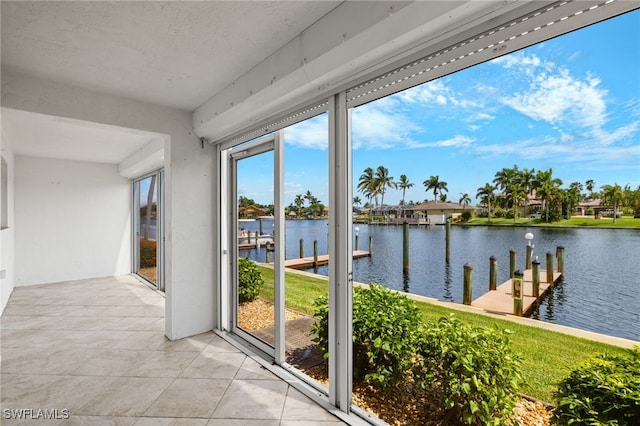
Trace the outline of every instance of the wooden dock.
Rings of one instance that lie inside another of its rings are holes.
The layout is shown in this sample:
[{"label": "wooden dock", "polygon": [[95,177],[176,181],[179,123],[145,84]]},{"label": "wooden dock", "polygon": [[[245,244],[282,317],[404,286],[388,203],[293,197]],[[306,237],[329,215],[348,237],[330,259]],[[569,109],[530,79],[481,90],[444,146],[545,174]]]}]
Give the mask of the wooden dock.
[{"label": "wooden dock", "polygon": [[[492,290],[472,301],[471,306],[481,308],[489,312],[504,314],[513,314],[514,306],[512,295],[512,280],[510,279],[497,287],[496,290]],[[532,270],[529,269],[524,272],[523,281],[524,296],[523,299],[523,316],[529,316],[534,310],[536,299],[533,295]],[[542,281],[546,281],[546,270],[540,270],[539,301],[543,299],[551,287],[549,283]],[[554,283],[560,282],[562,275],[560,272],[554,272],[553,277]]]},{"label": "wooden dock", "polygon": [[[312,256],[310,257],[305,257],[301,258],[289,259],[285,260],[285,267],[293,269],[302,270],[309,269],[314,267],[314,257]],[[319,255],[317,259],[317,266],[323,266],[329,264],[329,254]],[[354,259],[366,257],[370,257],[370,253],[368,251],[358,250],[354,250],[353,253],[353,257]]]}]

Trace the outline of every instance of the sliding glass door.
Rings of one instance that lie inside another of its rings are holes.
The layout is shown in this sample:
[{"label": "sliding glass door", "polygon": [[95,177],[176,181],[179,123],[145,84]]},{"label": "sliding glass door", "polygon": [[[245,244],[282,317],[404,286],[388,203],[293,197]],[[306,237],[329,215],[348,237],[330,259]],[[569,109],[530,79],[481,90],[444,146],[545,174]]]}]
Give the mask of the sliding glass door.
[{"label": "sliding glass door", "polygon": [[134,199],[134,272],[159,289],[164,291],[163,268],[164,239],[163,218],[163,171],[158,171],[134,181],[133,185]]}]

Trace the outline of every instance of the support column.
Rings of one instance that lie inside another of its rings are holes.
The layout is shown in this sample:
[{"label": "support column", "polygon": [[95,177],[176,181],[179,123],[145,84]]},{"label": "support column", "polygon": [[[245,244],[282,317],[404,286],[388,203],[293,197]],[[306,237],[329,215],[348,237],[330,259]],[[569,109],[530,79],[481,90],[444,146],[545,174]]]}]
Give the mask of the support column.
[{"label": "support column", "polygon": [[329,98],[329,204],[331,208],[329,220],[329,345],[332,349],[329,359],[329,402],[345,413],[350,413],[352,386],[352,300],[353,285],[352,266],[352,217],[351,213],[352,199],[352,184],[350,124],[350,117],[346,107],[346,93],[342,92]]}]

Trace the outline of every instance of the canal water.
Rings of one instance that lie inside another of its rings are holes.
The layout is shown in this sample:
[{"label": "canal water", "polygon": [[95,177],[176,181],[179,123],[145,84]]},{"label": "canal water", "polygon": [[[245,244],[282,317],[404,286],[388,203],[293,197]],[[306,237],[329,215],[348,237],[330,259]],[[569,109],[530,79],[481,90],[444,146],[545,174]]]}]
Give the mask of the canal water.
[{"label": "canal water", "polygon": [[[402,269],[402,226],[383,226],[353,225],[359,228],[359,249],[367,251],[372,236],[372,254],[370,258],[355,259],[353,263],[354,281],[366,283],[380,283],[390,288],[462,304],[463,266],[469,262],[473,267],[473,299],[489,291],[489,257],[497,257],[499,284],[509,278],[509,250],[516,250],[518,259],[517,268],[524,270],[527,240],[523,236],[528,232],[533,233],[534,259],[537,255],[544,270],[546,252],[554,253],[558,245],[565,246],[565,282],[553,290],[540,307],[537,317],[541,320],[619,337],[640,341],[640,231],[620,229],[550,228],[453,226],[451,230],[450,263],[445,262],[445,226],[411,227],[409,235],[410,266],[408,275],[404,275]],[[304,256],[313,256],[313,241],[317,239],[319,255],[327,253],[328,224],[326,220],[288,220],[286,224],[286,258],[297,258],[299,254],[299,239],[304,238]],[[264,262],[265,255],[264,249],[243,251],[240,254]],[[270,232],[272,222],[263,223],[264,232]],[[258,226],[256,222],[246,224],[249,231]],[[320,267],[318,273],[327,275],[327,267]]]}]

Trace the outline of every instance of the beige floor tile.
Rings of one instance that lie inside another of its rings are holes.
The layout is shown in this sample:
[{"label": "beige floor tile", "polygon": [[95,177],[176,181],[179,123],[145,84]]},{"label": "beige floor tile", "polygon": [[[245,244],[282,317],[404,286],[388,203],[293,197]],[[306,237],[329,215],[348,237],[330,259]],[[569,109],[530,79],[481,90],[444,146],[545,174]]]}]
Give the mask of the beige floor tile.
[{"label": "beige floor tile", "polygon": [[216,352],[231,352],[240,353],[241,351],[226,341],[218,335],[214,335],[214,336],[207,346],[203,351],[207,353]]},{"label": "beige floor tile", "polygon": [[280,419],[288,388],[288,384],[279,380],[235,380],[231,384],[211,418],[240,419]]},{"label": "beige floor tile", "polygon": [[137,417],[125,417],[103,416],[77,416],[72,414],[70,418],[62,423],[63,426],[130,426],[136,423]]},{"label": "beige floor tile", "polygon": [[161,378],[151,378],[121,377],[76,411],[77,415],[102,416],[122,416],[127,417],[136,416],[141,416],[148,408],[170,385],[173,379]]},{"label": "beige floor tile", "polygon": [[152,351],[136,350],[108,349],[84,349],[84,352],[88,355],[84,361],[76,364],[74,369],[70,373],[71,375],[92,376],[125,376],[127,372],[143,363],[145,359],[151,355]]},{"label": "beige floor tile", "polygon": [[244,361],[246,355],[239,353],[207,353],[203,352],[198,355],[188,367],[181,373],[180,377],[187,378],[209,378],[230,379],[234,378]]},{"label": "beige floor tile", "polygon": [[237,380],[275,380],[278,378],[276,376],[256,361],[248,357],[246,357],[243,363],[234,378]]},{"label": "beige floor tile", "polygon": [[169,418],[147,417],[140,417],[135,424],[135,426],[204,426],[208,423],[208,419],[187,418]]},{"label": "beige floor tile", "polygon": [[163,394],[145,411],[144,416],[161,417],[180,417],[209,418],[217,405],[223,396],[231,381],[222,379],[179,379],[175,380]]},{"label": "beige floor tile", "polygon": [[277,420],[251,419],[210,419],[206,426],[279,426],[281,421]]},{"label": "beige floor tile", "polygon": [[290,387],[286,398],[282,415],[282,420],[297,421],[338,421],[337,418],[329,413],[306,396],[295,389]]},{"label": "beige floor tile", "polygon": [[157,350],[165,341],[164,334],[153,331],[134,331],[134,333],[125,339],[118,342],[113,347],[119,349],[138,350]]},{"label": "beige floor tile", "polygon": [[178,377],[183,370],[197,357],[198,353],[193,352],[159,351],[155,351],[140,364],[126,373],[127,376],[142,377],[164,377],[173,378]]},{"label": "beige floor tile", "polygon": [[[26,374],[38,374],[65,375],[75,371],[78,365],[82,365],[87,359],[89,355],[86,350],[80,350],[76,348],[54,348],[22,347],[18,348],[2,349],[2,358],[1,373]],[[47,356],[42,356],[44,351]]]},{"label": "beige floor tile", "polygon": [[165,339],[162,345],[157,348],[157,350],[172,351],[193,351],[200,352],[211,342],[215,335],[212,331],[194,336],[172,341]]}]

